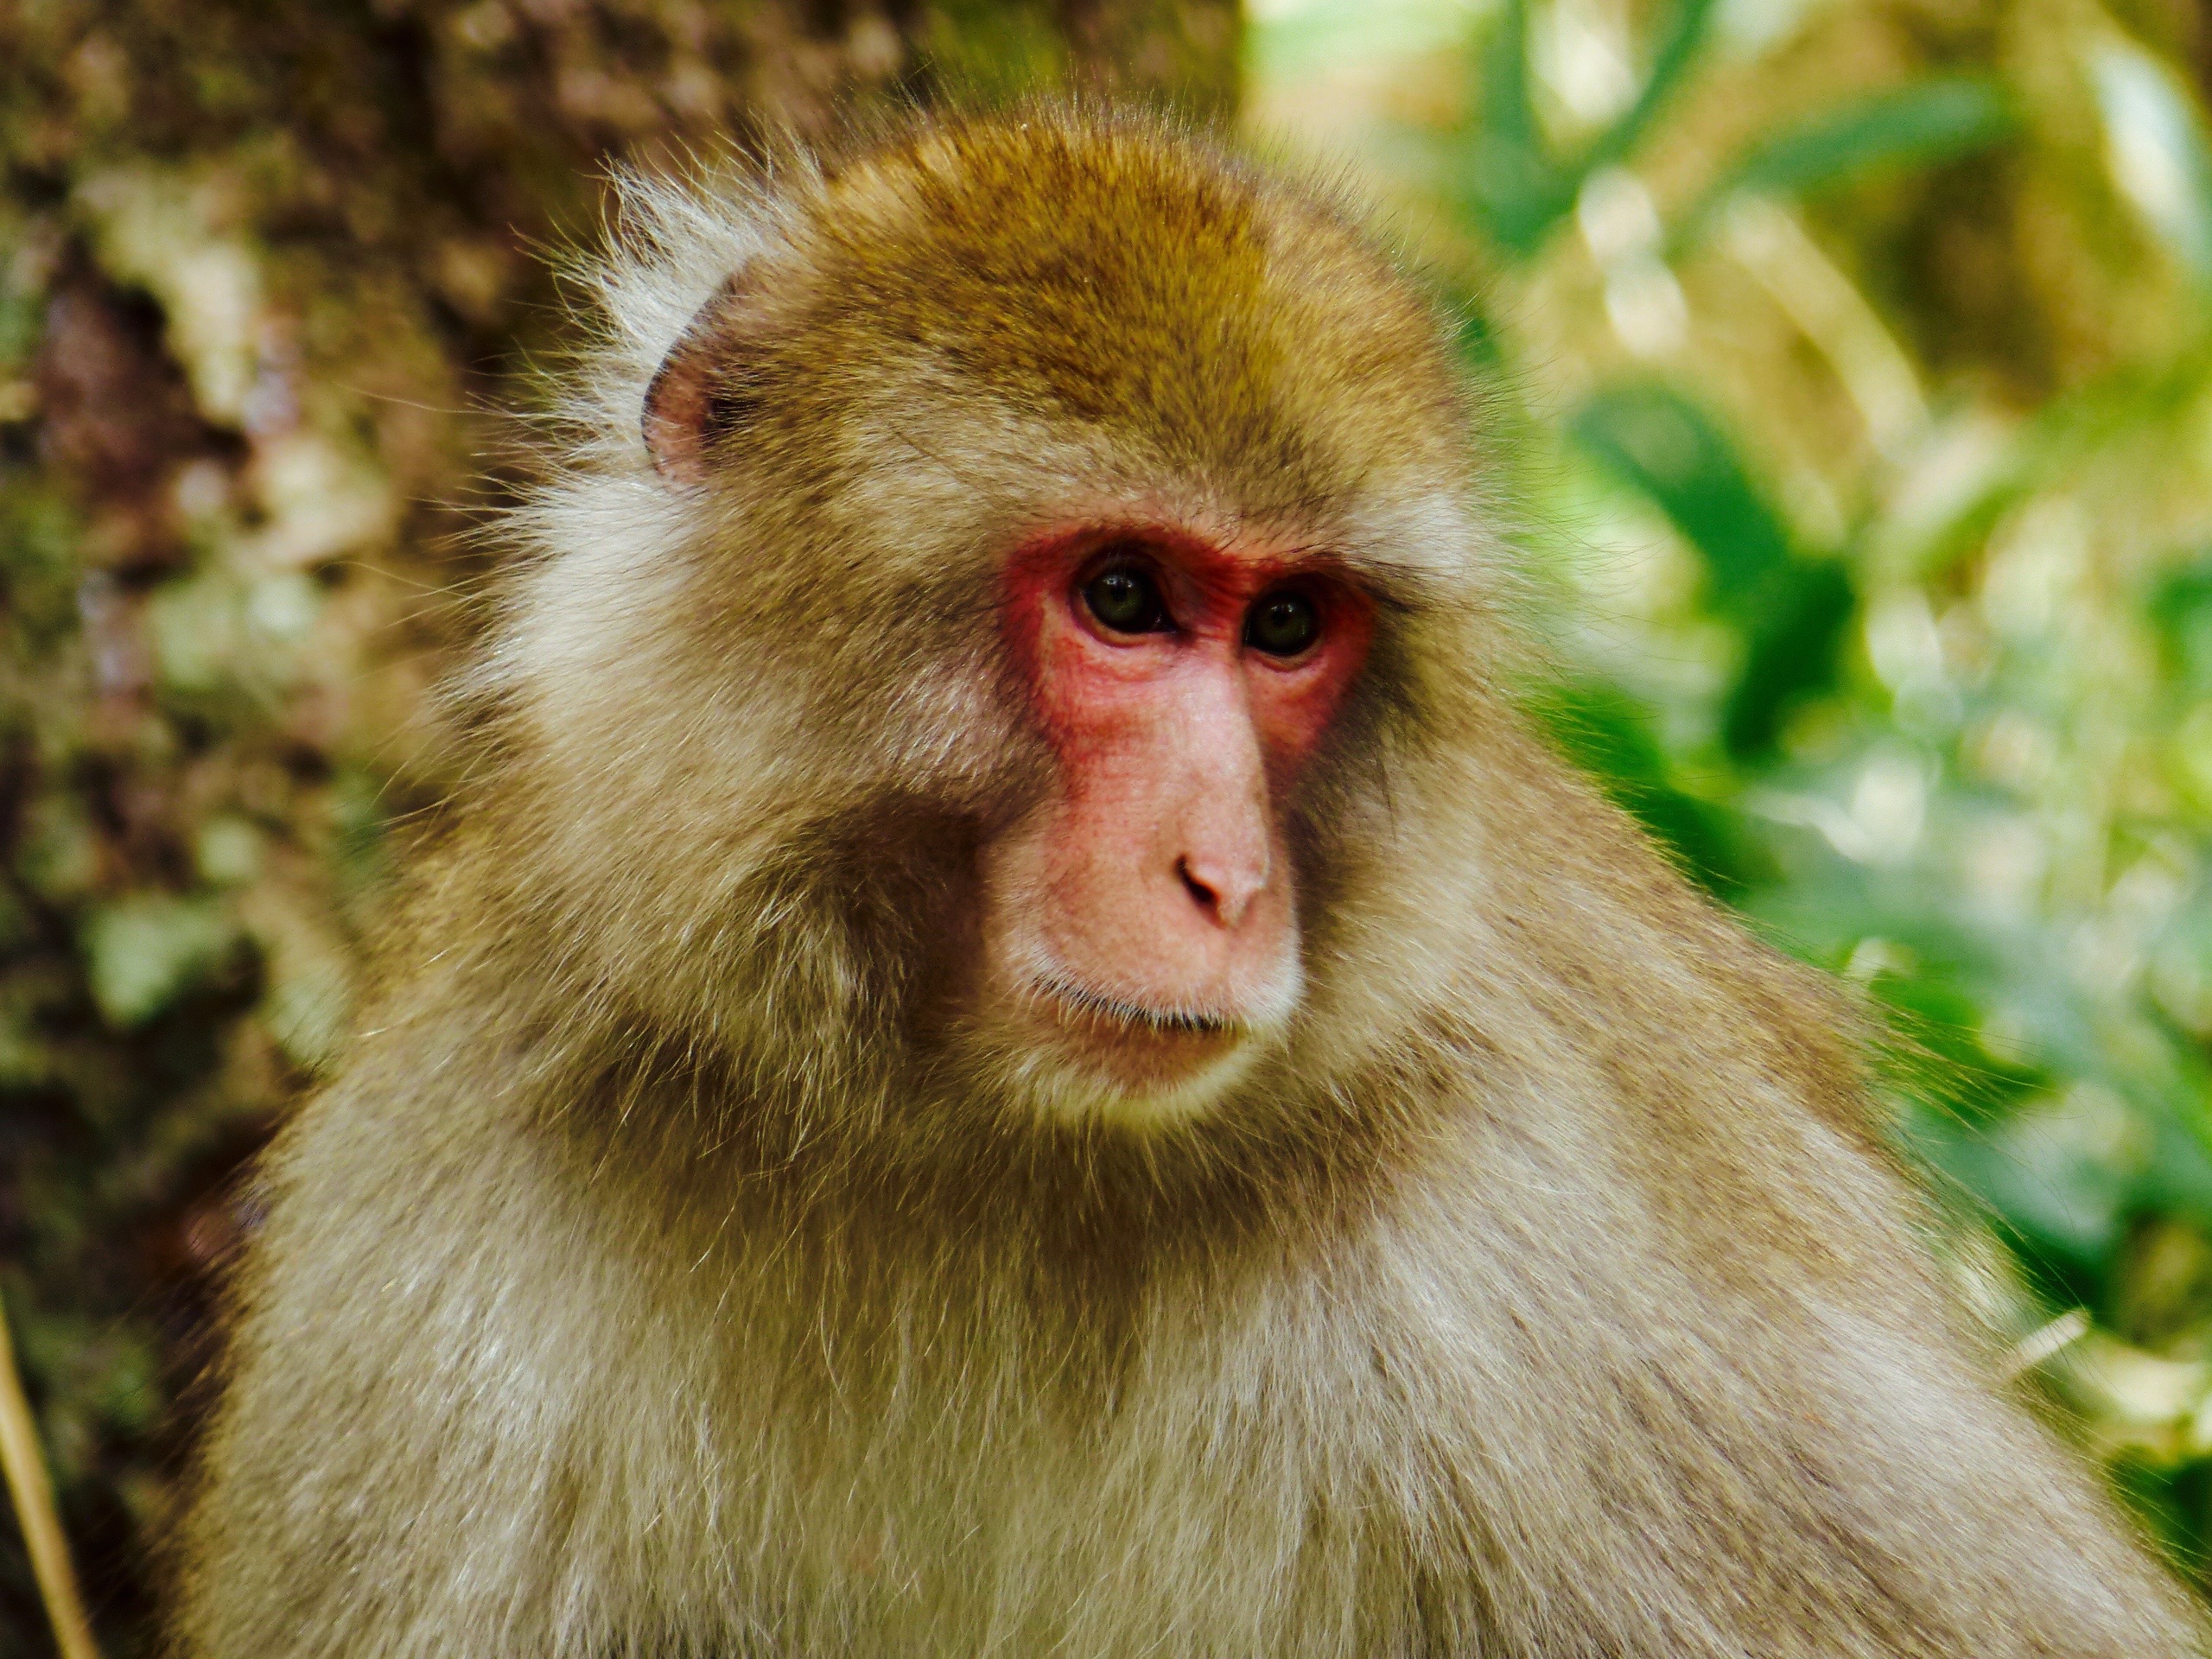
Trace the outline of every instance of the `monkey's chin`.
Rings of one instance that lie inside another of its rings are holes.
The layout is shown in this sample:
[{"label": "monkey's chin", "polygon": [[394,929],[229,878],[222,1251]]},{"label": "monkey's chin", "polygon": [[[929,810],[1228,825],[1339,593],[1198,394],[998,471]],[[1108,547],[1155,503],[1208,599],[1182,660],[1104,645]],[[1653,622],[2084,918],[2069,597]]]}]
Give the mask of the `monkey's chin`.
[{"label": "monkey's chin", "polygon": [[1024,1040],[1017,1038],[1021,1090],[1049,1119],[1075,1122],[1103,1121],[1140,1130],[1167,1128],[1200,1116],[1247,1071],[1267,1046],[1278,1019],[1253,1020],[1207,1011],[1149,1007],[1096,992],[1056,975],[1031,982],[1019,1000]]}]

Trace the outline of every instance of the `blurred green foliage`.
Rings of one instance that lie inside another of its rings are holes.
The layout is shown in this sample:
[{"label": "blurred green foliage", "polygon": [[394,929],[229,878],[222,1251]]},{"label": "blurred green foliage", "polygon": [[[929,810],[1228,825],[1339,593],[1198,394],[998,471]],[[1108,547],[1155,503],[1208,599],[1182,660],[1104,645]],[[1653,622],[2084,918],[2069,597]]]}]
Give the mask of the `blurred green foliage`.
[{"label": "blurred green foliage", "polygon": [[[1439,264],[1465,272],[1489,320],[1464,331],[1476,367],[1522,391],[1505,417],[1536,451],[1534,551],[1551,575],[1559,671],[1531,694],[1536,713],[1688,871],[1782,944],[1860,985],[1897,1038],[1889,1083],[1897,1143],[1946,1198],[1959,1280],[2193,1573],[2212,1543],[2212,170],[2198,74],[2212,59],[2194,10],[1861,0],[1822,6],[1496,0],[1455,67],[1410,62],[1363,86],[1371,147],[1402,186],[1446,208]],[[1311,31],[1327,0],[1285,0],[1271,11]],[[1279,120],[1320,97],[1312,82],[1272,99]]]}]

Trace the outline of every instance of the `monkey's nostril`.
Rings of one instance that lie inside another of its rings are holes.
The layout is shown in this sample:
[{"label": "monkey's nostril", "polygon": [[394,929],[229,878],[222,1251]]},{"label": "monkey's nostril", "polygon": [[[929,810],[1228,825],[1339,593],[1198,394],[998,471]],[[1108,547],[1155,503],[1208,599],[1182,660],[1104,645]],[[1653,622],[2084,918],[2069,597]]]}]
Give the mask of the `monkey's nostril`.
[{"label": "monkey's nostril", "polygon": [[1177,873],[1194,901],[1203,909],[1217,915],[1221,897],[1215,889],[1196,877],[1192,872],[1186,859],[1178,859]]}]

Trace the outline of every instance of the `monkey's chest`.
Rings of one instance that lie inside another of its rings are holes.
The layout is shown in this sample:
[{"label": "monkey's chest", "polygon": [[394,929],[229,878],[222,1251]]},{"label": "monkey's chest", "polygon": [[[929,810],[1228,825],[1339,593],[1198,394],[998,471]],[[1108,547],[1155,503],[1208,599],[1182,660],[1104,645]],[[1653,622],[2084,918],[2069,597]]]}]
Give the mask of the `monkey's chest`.
[{"label": "monkey's chest", "polygon": [[1407,1540],[1417,1528],[1405,1496],[1424,1483],[1373,1383],[1373,1368],[1277,1332],[1273,1340],[1124,1350],[1110,1371],[1094,1356],[893,1345],[843,1367],[835,1349],[753,1344],[701,1473],[687,1529],[656,1528],[673,1576],[696,1585],[684,1606],[732,1629],[772,1630],[761,1652],[914,1655],[1066,1651],[1096,1656],[1403,1653],[1422,1649]]}]

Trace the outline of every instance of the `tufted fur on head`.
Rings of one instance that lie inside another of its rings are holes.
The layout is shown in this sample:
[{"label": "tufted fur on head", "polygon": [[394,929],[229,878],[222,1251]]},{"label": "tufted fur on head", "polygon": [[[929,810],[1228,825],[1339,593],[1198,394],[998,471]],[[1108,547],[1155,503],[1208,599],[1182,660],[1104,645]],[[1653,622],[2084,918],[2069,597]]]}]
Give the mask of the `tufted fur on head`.
[{"label": "tufted fur on head", "polygon": [[[525,548],[468,694],[487,712],[478,775],[378,956],[379,984],[346,1065],[278,1145],[192,1533],[179,1643],[198,1659],[963,1655],[2089,1659],[2201,1652],[2190,1615],[1955,1319],[1914,1230],[1914,1208],[1868,1134],[1853,1022],[1833,994],[1719,916],[1597,795],[1529,737],[1497,691],[1510,567],[1484,500],[1487,457],[1438,318],[1346,209],[1147,118],[1043,106],[912,124],[740,182],[626,186],[624,240],[599,273],[599,343],[566,408],[571,440],[515,528]],[[1047,1109],[1055,1083],[972,1019],[976,856],[1047,787],[1053,763],[1007,664],[998,592],[1005,550],[1071,516],[1311,549],[1373,598],[1375,645],[1291,807],[1301,971],[1294,1007],[1217,1099],[1157,1125]]]}]

